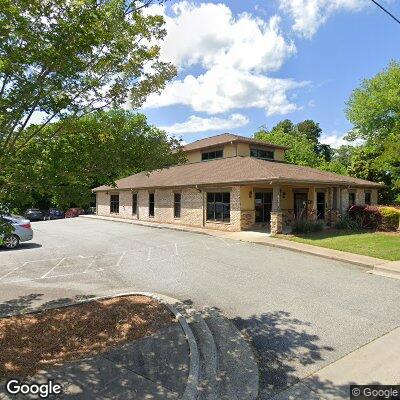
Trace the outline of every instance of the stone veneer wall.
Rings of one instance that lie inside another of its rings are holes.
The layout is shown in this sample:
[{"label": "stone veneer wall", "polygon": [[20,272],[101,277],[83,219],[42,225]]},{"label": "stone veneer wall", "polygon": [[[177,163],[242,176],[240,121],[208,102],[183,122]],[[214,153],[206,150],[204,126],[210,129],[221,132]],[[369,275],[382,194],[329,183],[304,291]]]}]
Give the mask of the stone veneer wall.
[{"label": "stone veneer wall", "polygon": [[[163,189],[147,190],[139,190],[135,192],[138,194],[138,215],[132,216],[132,194],[136,191],[126,190],[103,192],[98,192],[96,197],[97,203],[97,214],[104,216],[112,216],[130,219],[137,219],[145,221],[150,221],[162,223],[169,223],[200,227],[204,226],[208,228],[221,230],[236,231],[241,230],[240,191],[240,187],[234,187],[230,188],[221,188],[221,191],[231,191],[231,202],[230,223],[216,222],[205,221],[203,211],[206,207],[206,193],[193,188],[187,188],[180,190]],[[110,214],[110,194],[120,194],[120,201],[119,214]],[[181,218],[174,218],[173,214],[174,196],[175,191],[181,193]],[[151,192],[155,192],[155,213],[154,217],[149,217],[148,199]]]}]

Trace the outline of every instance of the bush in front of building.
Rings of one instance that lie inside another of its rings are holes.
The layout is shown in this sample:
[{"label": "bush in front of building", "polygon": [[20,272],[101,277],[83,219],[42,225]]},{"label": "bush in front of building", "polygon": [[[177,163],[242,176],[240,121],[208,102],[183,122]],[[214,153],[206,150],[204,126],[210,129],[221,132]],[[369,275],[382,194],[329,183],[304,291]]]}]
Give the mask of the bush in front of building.
[{"label": "bush in front of building", "polygon": [[385,231],[396,231],[399,227],[400,209],[390,206],[353,205],[349,210],[347,219],[345,216],[336,226],[338,229],[369,229]]},{"label": "bush in front of building", "polygon": [[400,228],[400,209],[394,207],[388,206],[381,206],[380,205],[379,210],[382,216],[382,220],[381,224],[379,228],[380,230],[389,231],[394,231]]},{"label": "bush in front of building", "polygon": [[348,215],[342,215],[335,225],[336,230],[337,229],[350,230],[357,231],[361,229],[359,223]]},{"label": "bush in front of building", "polygon": [[292,225],[292,232],[296,234],[303,233],[308,233],[320,231],[323,229],[324,225],[323,221],[319,221],[303,219],[295,219]]},{"label": "bush in front of building", "polygon": [[366,205],[352,205],[348,211],[349,218],[356,222],[361,229],[372,229],[377,230],[382,223],[382,216],[379,210],[378,206]]}]

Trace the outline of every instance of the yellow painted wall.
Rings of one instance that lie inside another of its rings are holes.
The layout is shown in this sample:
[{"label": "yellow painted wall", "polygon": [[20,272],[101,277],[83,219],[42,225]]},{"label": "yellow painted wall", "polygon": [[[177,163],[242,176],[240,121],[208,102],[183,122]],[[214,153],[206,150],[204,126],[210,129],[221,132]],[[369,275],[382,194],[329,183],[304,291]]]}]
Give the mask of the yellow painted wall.
[{"label": "yellow painted wall", "polygon": [[274,149],[274,159],[278,161],[284,161],[284,157],[285,151],[282,149]]},{"label": "yellow painted wall", "polygon": [[285,210],[292,209],[293,207],[293,191],[291,186],[282,186],[281,189],[281,208]]},{"label": "yellow painted wall", "polygon": [[226,158],[235,157],[236,155],[236,144],[226,144],[223,148],[223,157]]},{"label": "yellow painted wall", "polygon": [[194,151],[196,152],[192,152],[186,153],[187,159],[188,161],[186,162],[191,163],[200,162],[201,160],[201,151]]},{"label": "yellow painted wall", "polygon": [[238,143],[237,146],[238,155],[241,156],[250,156],[250,148],[249,144],[245,143]]},{"label": "yellow painted wall", "polygon": [[[251,186],[241,186],[240,189],[240,194],[241,210],[247,210],[245,211],[254,210],[255,205],[254,200],[254,196],[253,187]],[[249,195],[251,192],[251,198]]]}]

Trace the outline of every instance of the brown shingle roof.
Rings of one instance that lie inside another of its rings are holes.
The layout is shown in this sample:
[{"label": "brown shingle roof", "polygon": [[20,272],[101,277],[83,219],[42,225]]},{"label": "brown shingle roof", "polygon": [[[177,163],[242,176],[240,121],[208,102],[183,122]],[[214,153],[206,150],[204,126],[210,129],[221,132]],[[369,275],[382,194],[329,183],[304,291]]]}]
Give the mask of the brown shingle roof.
[{"label": "brown shingle roof", "polygon": [[265,146],[273,148],[280,148],[285,149],[288,147],[273,144],[243,136],[236,135],[228,133],[223,134],[214,136],[198,140],[183,146],[183,151],[187,152],[197,150],[204,148],[208,148],[217,146],[232,142],[239,142],[252,144]]},{"label": "brown shingle roof", "polygon": [[[179,165],[147,173],[143,172],[116,181],[117,189],[132,189],[161,187],[176,187],[217,184],[251,183],[262,182],[296,183],[304,182],[312,184],[316,183],[372,187],[381,187],[381,184],[364,180],[322,171],[308,167],[263,160],[251,157],[233,157],[204,162]],[[92,191],[110,190],[111,186],[101,186]]]}]

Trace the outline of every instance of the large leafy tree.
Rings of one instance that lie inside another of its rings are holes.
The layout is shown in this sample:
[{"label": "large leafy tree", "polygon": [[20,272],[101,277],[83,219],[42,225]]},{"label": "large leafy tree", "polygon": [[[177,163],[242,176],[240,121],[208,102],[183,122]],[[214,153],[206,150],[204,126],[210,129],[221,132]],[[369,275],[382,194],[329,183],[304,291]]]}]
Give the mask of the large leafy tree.
[{"label": "large leafy tree", "polygon": [[[121,111],[100,111],[81,118],[70,117],[63,121],[64,128],[57,135],[53,133],[59,129],[59,123],[49,124],[40,136],[35,138],[20,152],[13,165],[4,171],[3,198],[7,198],[7,194],[15,207],[22,209],[31,205],[46,206],[52,204],[64,208],[74,205],[81,206],[88,206],[92,200],[91,189],[99,185],[106,184],[112,185],[116,179],[135,173],[169,166],[183,161],[183,156],[179,149],[179,142],[168,137],[166,133],[148,124],[144,115]],[[28,136],[30,130],[36,127],[27,128]]]},{"label": "large leafy tree", "polygon": [[289,125],[290,120],[285,120],[278,124],[269,131],[268,131],[266,127],[261,127],[259,131],[255,133],[254,138],[270,143],[286,146],[288,149],[285,153],[285,161],[291,163],[300,165],[316,167],[322,162],[322,158],[315,150],[315,143],[308,138],[304,133],[298,131],[295,125],[291,123]]},{"label": "large leafy tree", "polygon": [[[64,128],[63,120],[67,116],[82,116],[99,109],[118,106],[130,100],[132,107],[140,106],[148,94],[160,90],[175,73],[175,68],[169,64],[160,62],[158,42],[165,36],[162,17],[144,14],[143,9],[153,0],[29,0],[2,0],[0,4],[0,168],[4,166],[35,137],[44,134],[46,126],[55,121],[59,121],[56,132]],[[40,111],[43,122],[26,131],[33,117],[37,118]]]},{"label": "large leafy tree", "polygon": [[363,139],[365,143],[361,150],[354,154],[350,168],[352,173],[360,177],[368,177],[373,180],[382,181],[387,184],[387,190],[382,191],[381,201],[386,202],[396,201],[400,203],[400,162],[399,158],[400,122],[400,103],[399,99],[400,87],[400,62],[391,62],[387,68],[370,79],[364,80],[360,87],[353,92],[348,102],[346,111],[348,118],[354,126],[348,136],[349,140]]}]

